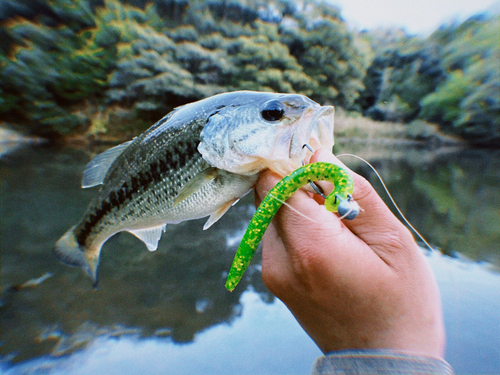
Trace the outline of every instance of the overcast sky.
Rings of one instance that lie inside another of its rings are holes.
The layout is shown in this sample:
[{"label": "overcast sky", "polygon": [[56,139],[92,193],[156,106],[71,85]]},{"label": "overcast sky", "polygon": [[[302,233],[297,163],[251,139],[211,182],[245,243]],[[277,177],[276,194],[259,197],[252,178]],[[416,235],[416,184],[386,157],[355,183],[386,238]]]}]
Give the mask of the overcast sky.
[{"label": "overcast sky", "polygon": [[349,26],[357,28],[358,30],[375,28],[379,26],[386,27],[403,27],[410,33],[428,35],[442,24],[456,19],[462,21],[475,14],[490,9],[500,10],[500,1],[490,0],[328,0],[332,3],[340,7],[342,16],[347,22]]}]

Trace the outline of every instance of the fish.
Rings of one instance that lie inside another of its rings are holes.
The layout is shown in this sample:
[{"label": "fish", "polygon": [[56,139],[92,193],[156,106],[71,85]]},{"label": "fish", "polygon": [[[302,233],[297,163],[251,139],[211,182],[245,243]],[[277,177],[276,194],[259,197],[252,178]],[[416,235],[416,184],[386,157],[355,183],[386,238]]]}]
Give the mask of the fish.
[{"label": "fish", "polygon": [[334,106],[322,106],[303,95],[266,92],[237,91],[220,94],[178,107],[158,121],[142,134],[129,141],[107,150],[90,161],[83,173],[82,188],[100,187],[79,222],[62,235],[53,248],[54,255],[63,263],[82,268],[97,286],[97,271],[102,245],[117,232],[128,231],[144,242],[149,251],[155,251],[167,224],[208,217],[203,229],[208,229],[234,204],[254,187],[260,173],[268,169],[284,177],[302,165],[307,156],[306,143],[314,148],[333,148],[333,132]]}]

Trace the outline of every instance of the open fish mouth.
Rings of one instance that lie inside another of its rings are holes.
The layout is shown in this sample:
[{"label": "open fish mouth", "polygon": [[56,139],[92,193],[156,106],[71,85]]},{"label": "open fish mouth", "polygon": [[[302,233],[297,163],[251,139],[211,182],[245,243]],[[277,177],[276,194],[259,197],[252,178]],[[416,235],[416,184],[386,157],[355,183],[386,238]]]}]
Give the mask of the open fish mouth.
[{"label": "open fish mouth", "polygon": [[289,159],[294,160],[298,159],[302,162],[308,151],[304,149],[304,145],[307,144],[313,149],[324,148],[332,148],[334,143],[333,129],[334,123],[334,106],[323,106],[318,108],[314,108],[305,112],[303,118],[299,119],[299,124],[290,141]]},{"label": "open fish mouth", "polygon": [[307,163],[311,155],[310,151],[303,145],[307,144],[314,150],[323,148],[331,150],[334,144],[334,106],[316,106],[305,111],[295,125],[295,127],[288,139],[288,152],[285,158],[274,160],[267,166],[272,170],[280,175],[285,176],[301,166],[304,162]]}]

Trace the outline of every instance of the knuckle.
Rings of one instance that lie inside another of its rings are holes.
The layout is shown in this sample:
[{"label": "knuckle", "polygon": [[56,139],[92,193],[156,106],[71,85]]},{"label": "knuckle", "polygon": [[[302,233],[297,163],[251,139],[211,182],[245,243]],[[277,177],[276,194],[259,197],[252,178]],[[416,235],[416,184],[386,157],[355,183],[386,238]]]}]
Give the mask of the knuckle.
[{"label": "knuckle", "polygon": [[355,180],[354,189],[353,195],[356,200],[361,201],[371,197],[374,194],[376,194],[376,192],[366,178],[363,177],[358,175]]},{"label": "knuckle", "polygon": [[384,260],[389,265],[398,268],[397,266],[406,263],[405,259],[408,260],[411,258],[411,254],[418,248],[414,239],[408,229],[402,225],[380,233],[380,237],[375,246],[379,248],[377,252]]},{"label": "knuckle", "polygon": [[384,239],[387,247],[394,250],[395,251],[399,251],[402,249],[404,249],[406,244],[407,240],[401,231],[392,230],[384,234]]}]

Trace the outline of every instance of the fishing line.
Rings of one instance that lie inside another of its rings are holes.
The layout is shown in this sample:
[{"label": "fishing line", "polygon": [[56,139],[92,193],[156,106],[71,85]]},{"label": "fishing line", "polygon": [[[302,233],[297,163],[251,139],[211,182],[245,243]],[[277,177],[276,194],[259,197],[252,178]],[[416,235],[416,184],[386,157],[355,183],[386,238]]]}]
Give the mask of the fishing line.
[{"label": "fishing line", "polygon": [[310,221],[317,224],[320,224],[320,222],[315,220],[296,209],[286,202],[271,194],[269,194],[270,197],[278,201],[292,210],[301,216]]},{"label": "fishing line", "polygon": [[[336,155],[337,157],[350,156],[358,159],[367,164],[373,171],[376,175],[380,181],[384,189],[391,201],[394,206],[404,221],[413,231],[425,244],[432,252],[437,250],[432,247],[428,242],[411,224],[406,218],[402,212],[397,205],[380,175],[377,171],[369,162],[358,156],[353,154],[346,153],[344,154]],[[446,272],[448,275],[448,280],[450,280],[452,292],[452,297],[454,300],[455,305],[459,305],[458,289],[454,286],[455,282],[451,272],[449,268],[446,268]],[[451,309],[455,315],[455,319],[458,323],[459,329],[462,324],[456,313],[457,309]]]},{"label": "fishing line", "polygon": [[382,178],[375,168],[369,162],[362,158],[354,154],[344,153],[345,154],[335,155],[339,158],[345,156],[350,156],[358,159],[367,164],[371,168],[378,178],[390,200],[403,220],[411,229],[424,243],[431,251],[435,250],[428,242],[413,226],[407,219],[399,208],[389,191],[387,187]]}]

